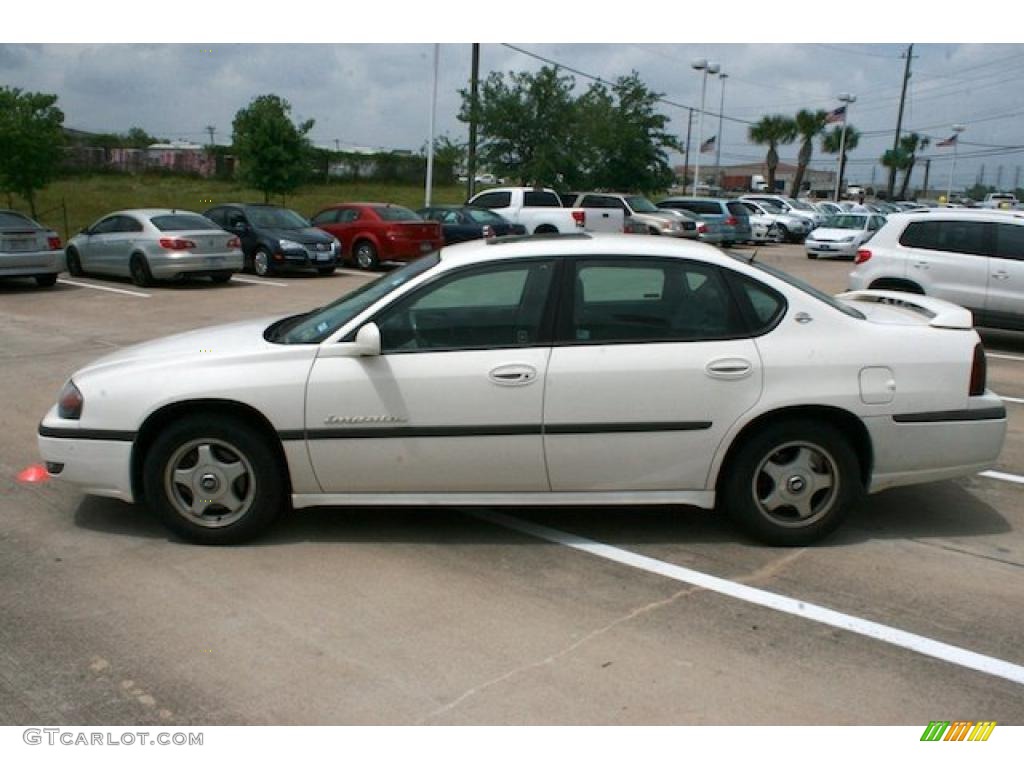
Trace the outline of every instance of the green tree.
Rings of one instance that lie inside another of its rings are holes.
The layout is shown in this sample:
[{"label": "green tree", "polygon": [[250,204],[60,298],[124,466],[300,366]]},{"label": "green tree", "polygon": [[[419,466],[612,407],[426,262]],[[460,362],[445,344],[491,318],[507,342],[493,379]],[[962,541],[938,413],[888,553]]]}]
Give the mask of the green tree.
[{"label": "green tree", "polygon": [[636,71],[615,81],[610,90],[601,84],[594,84],[577,102],[577,122],[583,142],[579,148],[584,166],[582,172],[586,187],[648,192],[665,189],[671,185],[674,177],[668,158],[667,149],[683,150],[680,144],[666,129],[669,119],[654,108],[662,95],[651,91],[645,86]]},{"label": "green tree", "polygon": [[917,158],[917,153],[930,146],[930,139],[914,132],[901,137],[899,147],[903,154],[903,166],[904,174],[898,200],[905,200],[911,177]]},{"label": "green tree", "polygon": [[837,126],[822,136],[822,151],[828,154],[839,154],[842,147],[843,154],[840,160],[839,177],[839,188],[841,193],[843,187],[843,183],[849,153],[858,146],[861,134],[853,125],[846,126],[845,144],[843,145],[842,126]]},{"label": "green tree", "polygon": [[0,187],[24,197],[34,219],[37,215],[35,193],[48,185],[56,176],[64,156],[63,113],[56,105],[57,95],[27,92],[17,88],[0,87]]},{"label": "green tree", "polygon": [[247,107],[238,111],[233,122],[233,144],[239,163],[239,176],[242,181],[263,192],[265,202],[269,202],[271,194],[285,194],[295,190],[308,176],[312,157],[311,144],[307,136],[315,123],[312,118],[295,126],[290,117],[291,105],[279,96],[271,94],[255,97]]},{"label": "green tree", "polygon": [[575,83],[573,77],[561,75],[555,67],[545,67],[535,73],[491,73],[481,84],[475,109],[468,88],[460,91],[463,102],[458,119],[468,123],[475,117],[479,129],[478,154],[483,166],[490,168],[496,175],[517,178],[522,182],[551,185],[572,184],[579,176],[578,154],[579,134],[577,129],[575,102],[572,95]]},{"label": "green tree", "polygon": [[[465,169],[467,161],[468,149],[468,143],[454,140],[446,134],[435,137],[434,146],[435,177],[446,182],[453,181],[455,173]],[[427,145],[425,142],[420,152],[426,157]]]},{"label": "green tree", "polygon": [[771,115],[763,117],[757,124],[750,126],[748,133],[749,138],[753,143],[768,146],[766,157],[767,173],[768,177],[767,182],[769,190],[775,192],[775,176],[779,158],[777,150],[780,144],[791,144],[797,136],[797,128],[794,120],[783,115]]},{"label": "green tree", "polygon": [[824,110],[813,111],[805,110],[800,110],[794,120],[797,135],[802,140],[798,155],[798,163],[792,189],[794,198],[799,196],[804,176],[812,157],[814,139],[824,131],[826,124],[826,118],[828,113]]}]

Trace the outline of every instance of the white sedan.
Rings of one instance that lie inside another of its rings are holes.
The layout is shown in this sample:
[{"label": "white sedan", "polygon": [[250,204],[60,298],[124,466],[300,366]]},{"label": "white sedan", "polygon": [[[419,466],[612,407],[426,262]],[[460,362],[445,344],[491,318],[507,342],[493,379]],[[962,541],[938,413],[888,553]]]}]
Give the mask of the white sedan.
[{"label": "white sedan", "polygon": [[885,216],[879,214],[848,212],[828,217],[822,225],[814,229],[806,238],[804,243],[808,259],[829,257],[854,259],[859,248],[870,239],[886,222]]},{"label": "white sedan", "polygon": [[51,475],[79,484],[87,493],[143,502],[184,538],[205,543],[237,542],[257,535],[289,506],[395,504],[682,504],[722,508],[761,541],[788,546],[809,543],[832,531],[867,492],[975,473],[995,463],[1008,425],[1002,401],[985,387],[985,356],[967,310],[934,298],[869,290],[829,297],[767,265],[736,258],[704,244],[671,239],[582,234],[479,241],[445,248],[309,313],[193,331],[121,350],[75,372],[39,426],[39,447]]}]

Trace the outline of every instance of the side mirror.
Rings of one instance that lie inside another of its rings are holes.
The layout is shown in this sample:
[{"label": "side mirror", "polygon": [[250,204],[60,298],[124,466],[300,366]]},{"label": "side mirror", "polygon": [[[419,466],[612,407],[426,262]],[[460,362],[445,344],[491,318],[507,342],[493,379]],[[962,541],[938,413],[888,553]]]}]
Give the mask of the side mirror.
[{"label": "side mirror", "polygon": [[237,221],[229,225],[230,230],[237,233],[244,233],[249,232],[250,228],[247,222],[243,221]]},{"label": "side mirror", "polygon": [[361,327],[357,333],[354,340],[350,342],[341,342],[333,344],[322,344],[318,353],[318,357],[327,358],[345,358],[371,356],[379,356],[382,352],[380,331],[378,326],[371,322]]},{"label": "side mirror", "polygon": [[376,324],[371,322],[361,327],[357,333],[355,339],[354,344],[356,348],[356,353],[360,356],[379,356],[382,350],[380,329]]}]

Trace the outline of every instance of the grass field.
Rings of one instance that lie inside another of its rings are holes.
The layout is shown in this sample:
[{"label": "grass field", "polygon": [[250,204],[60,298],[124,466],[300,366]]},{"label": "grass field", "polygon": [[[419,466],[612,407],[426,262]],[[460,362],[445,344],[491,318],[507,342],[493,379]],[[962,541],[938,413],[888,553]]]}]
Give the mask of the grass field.
[{"label": "grass field", "polygon": [[[55,182],[37,194],[37,211],[41,221],[61,233],[62,237],[73,235],[105,214],[116,210],[147,207],[176,208],[200,212],[218,203],[233,202],[263,202],[262,192],[228,181],[149,175],[95,175],[69,178]],[[373,183],[306,185],[285,199],[272,198],[271,202],[285,205],[308,217],[330,203],[350,201],[392,202],[416,209],[424,204],[424,188],[416,186]],[[434,187],[433,203],[456,203],[465,200],[465,186]],[[28,207],[20,197],[13,196],[13,208],[28,213]],[[67,204],[67,233],[65,227],[62,202]]]}]

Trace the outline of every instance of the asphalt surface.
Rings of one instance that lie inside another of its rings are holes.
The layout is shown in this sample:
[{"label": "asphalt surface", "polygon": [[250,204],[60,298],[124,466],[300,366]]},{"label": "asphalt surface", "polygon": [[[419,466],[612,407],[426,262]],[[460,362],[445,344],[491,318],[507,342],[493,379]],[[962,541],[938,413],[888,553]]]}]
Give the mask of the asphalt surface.
[{"label": "asphalt surface", "polygon": [[[675,565],[810,604],[1023,667],[1024,656],[1024,487],[1009,480],[979,476],[872,495],[837,535],[810,549],[758,547],[713,512],[674,508],[503,509],[502,514],[651,558],[665,573],[637,568],[501,525],[484,509],[318,509],[292,513],[257,544],[227,548],[194,547],[172,538],[142,507],[82,495],[58,482],[19,484],[16,473],[38,461],[34,430],[68,374],[115,347],[194,327],[318,306],[361,283],[367,276],[346,269],[329,278],[286,274],[264,283],[250,275],[222,287],[203,282],[138,290],[128,282],[83,278],[42,291],[26,280],[0,283],[0,513],[0,724],[908,724],[963,718],[1024,725],[1023,683],[970,668],[955,655],[944,659],[665,576]],[[991,387],[1004,396],[1024,400],[1024,334],[986,332]],[[843,289],[850,262],[808,261],[798,246],[764,246],[757,255],[833,293]],[[1008,403],[1010,431],[998,470],[1024,476],[1024,404]]]}]

